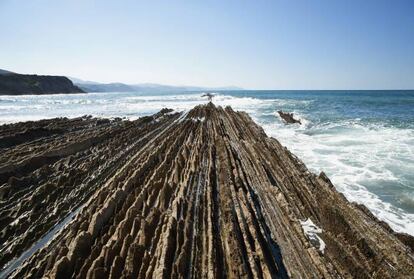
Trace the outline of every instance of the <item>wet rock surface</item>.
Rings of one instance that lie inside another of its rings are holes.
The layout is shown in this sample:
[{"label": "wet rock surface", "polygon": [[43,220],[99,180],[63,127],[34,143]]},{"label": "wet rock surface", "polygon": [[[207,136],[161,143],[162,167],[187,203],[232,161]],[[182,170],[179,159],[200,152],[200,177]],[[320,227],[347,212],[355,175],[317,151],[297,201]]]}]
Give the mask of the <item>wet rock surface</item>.
[{"label": "wet rock surface", "polygon": [[294,124],[296,123],[301,124],[301,121],[295,118],[293,114],[293,113],[284,112],[282,111],[278,111],[279,116],[283,119],[286,124]]},{"label": "wet rock surface", "polygon": [[135,121],[101,120],[88,117],[73,119],[55,119],[0,126],[1,149],[0,162],[1,187],[0,220],[0,240],[1,266],[7,266],[41,239],[72,212],[76,210],[73,220],[69,222],[45,245],[28,256],[27,260],[2,275],[14,278],[313,278],[408,278],[414,274],[413,254],[409,245],[413,241],[410,236],[401,237],[375,218],[365,207],[348,202],[343,195],[337,192],[325,174],[316,175],[309,172],[305,165],[276,140],[268,137],[245,113],[216,107],[210,103],[182,114],[164,110],[150,117],[144,117]]}]

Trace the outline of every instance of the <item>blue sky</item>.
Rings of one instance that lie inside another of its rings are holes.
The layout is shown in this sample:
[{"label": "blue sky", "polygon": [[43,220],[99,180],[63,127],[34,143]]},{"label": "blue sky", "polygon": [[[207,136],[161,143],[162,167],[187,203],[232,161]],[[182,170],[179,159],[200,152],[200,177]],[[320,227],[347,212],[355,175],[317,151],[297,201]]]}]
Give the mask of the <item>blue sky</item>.
[{"label": "blue sky", "polygon": [[222,86],[231,85],[254,89],[414,89],[414,0],[387,1],[383,0],[345,1],[276,1],[175,1],[37,0],[0,0],[0,68],[23,73],[57,74],[104,82],[116,81],[130,83],[150,82],[177,85]]}]

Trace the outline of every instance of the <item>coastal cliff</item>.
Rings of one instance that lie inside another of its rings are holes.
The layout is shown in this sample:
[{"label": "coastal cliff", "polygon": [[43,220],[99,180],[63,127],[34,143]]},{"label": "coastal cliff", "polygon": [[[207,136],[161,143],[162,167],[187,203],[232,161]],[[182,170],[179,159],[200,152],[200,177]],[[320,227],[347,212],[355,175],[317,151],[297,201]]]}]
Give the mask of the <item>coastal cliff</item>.
[{"label": "coastal cliff", "polygon": [[63,118],[5,125],[0,127],[0,264],[3,268],[0,277],[25,278],[239,278],[411,278],[414,273],[413,237],[399,234],[377,219],[364,206],[348,202],[335,188],[324,173],[316,175],[308,171],[305,165],[275,139],[271,138],[243,112],[236,112],[228,107],[224,109],[210,104],[197,106],[189,112],[178,113],[165,109],[156,114],[133,121],[100,119],[89,117],[70,119]]},{"label": "coastal cliff", "polygon": [[77,93],[83,93],[84,91],[78,87],[73,84],[67,77],[61,76],[54,76],[32,75],[9,73],[0,73],[0,95],[15,95],[34,94],[38,95],[45,94]]}]

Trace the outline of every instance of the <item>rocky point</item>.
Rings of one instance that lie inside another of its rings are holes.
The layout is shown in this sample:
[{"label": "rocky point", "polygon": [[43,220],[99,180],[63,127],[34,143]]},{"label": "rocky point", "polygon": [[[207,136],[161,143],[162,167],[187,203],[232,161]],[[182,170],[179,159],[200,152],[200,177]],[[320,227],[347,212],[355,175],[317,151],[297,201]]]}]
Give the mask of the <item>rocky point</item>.
[{"label": "rocky point", "polygon": [[339,278],[410,278],[414,275],[413,240],[412,236],[395,233],[389,226],[375,218],[364,206],[348,202],[335,188],[324,173],[317,175],[310,172],[302,162],[275,139],[271,138],[245,113],[215,106],[210,103],[181,113],[165,109],[156,114],[133,121],[118,119],[99,119],[88,117],[71,119],[63,118],[4,125],[0,127],[0,255],[1,277],[20,278]]}]

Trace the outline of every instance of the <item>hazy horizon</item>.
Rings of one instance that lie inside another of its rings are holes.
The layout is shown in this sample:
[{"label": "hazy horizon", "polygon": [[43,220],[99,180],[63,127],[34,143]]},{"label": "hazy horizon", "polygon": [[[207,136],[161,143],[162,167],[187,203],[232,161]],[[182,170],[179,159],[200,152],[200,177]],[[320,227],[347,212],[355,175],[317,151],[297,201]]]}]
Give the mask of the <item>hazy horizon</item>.
[{"label": "hazy horizon", "polygon": [[249,2],[227,1],[223,3],[218,1],[193,3],[183,1],[148,3],[100,1],[54,1],[36,0],[28,2],[7,0],[0,2],[1,37],[5,38],[0,46],[0,68],[20,73],[62,75],[104,83],[117,82],[129,84],[150,83],[178,86],[223,87],[236,86],[244,89],[271,90],[409,90],[414,88],[414,18],[412,14],[414,1],[349,1],[345,2],[321,1],[314,2],[268,1]]}]

